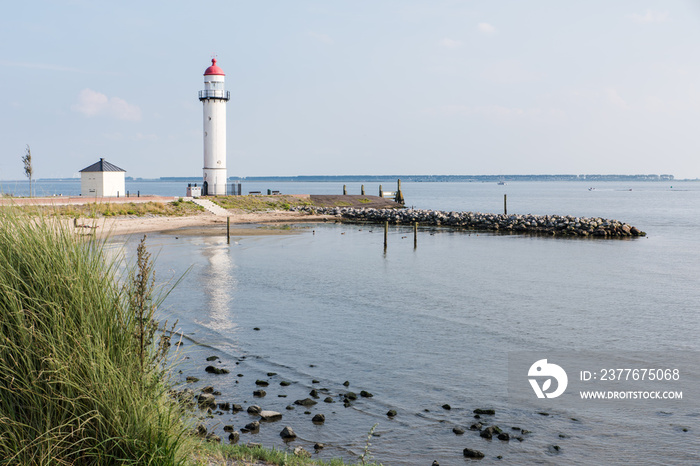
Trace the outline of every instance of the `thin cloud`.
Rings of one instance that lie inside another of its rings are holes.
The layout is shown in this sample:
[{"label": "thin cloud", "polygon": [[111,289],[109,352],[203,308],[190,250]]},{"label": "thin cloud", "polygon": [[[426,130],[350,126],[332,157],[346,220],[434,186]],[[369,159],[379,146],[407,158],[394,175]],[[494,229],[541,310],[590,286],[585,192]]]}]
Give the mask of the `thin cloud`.
[{"label": "thin cloud", "polygon": [[72,106],[72,110],[82,114],[88,117],[101,116],[107,116],[121,120],[138,121],[141,119],[141,111],[139,107],[129,103],[118,97],[112,97],[110,98],[103,94],[89,89],[83,89],[78,96],[78,103]]},{"label": "thin cloud", "polygon": [[310,31],[306,34],[310,37],[316,40],[331,45],[329,44],[334,44],[334,39],[329,36],[325,34],[311,31]]},{"label": "thin cloud", "polygon": [[488,23],[482,22],[477,25],[477,31],[483,34],[487,35],[491,35],[496,33],[497,32],[496,28],[492,25]]},{"label": "thin cloud", "polygon": [[605,93],[609,101],[614,105],[620,108],[628,108],[627,102],[620,96],[616,90],[611,88],[605,89]]},{"label": "thin cloud", "polygon": [[663,22],[668,21],[669,17],[667,12],[659,12],[648,9],[644,14],[632,14],[628,16],[632,20],[637,23],[644,24]]},{"label": "thin cloud", "polygon": [[462,46],[463,45],[461,41],[456,40],[445,37],[439,42],[440,46],[447,48],[458,48]]}]

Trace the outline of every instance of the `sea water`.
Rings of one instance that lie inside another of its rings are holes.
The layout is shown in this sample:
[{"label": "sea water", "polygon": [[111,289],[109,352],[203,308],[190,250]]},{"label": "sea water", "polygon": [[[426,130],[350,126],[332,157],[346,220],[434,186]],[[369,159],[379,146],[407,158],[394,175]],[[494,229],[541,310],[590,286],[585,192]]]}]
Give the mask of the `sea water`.
[{"label": "sea water", "polygon": [[[556,214],[615,218],[644,230],[648,236],[629,240],[573,239],[463,231],[420,226],[415,249],[412,228],[390,226],[386,251],[381,226],[328,223],[300,225],[286,235],[233,237],[228,245],[222,228],[221,236],[194,236],[176,232],[148,235],[148,247],[157,254],[156,266],[159,283],[185,278],[168,296],[161,313],[184,334],[178,380],[193,389],[210,385],[223,394],[217,399],[282,412],[283,421],[262,425],[258,433],[241,434],[241,442],[288,448],[278,434],[288,424],[300,437],[289,445],[312,450],[316,441],[326,445],[317,455],[322,458],[341,457],[355,461],[366,451],[383,464],[463,464],[462,450],[467,447],[485,452],[484,465],[504,461],[510,464],[699,464],[700,400],[689,397],[670,408],[641,403],[577,407],[549,404],[545,414],[537,397],[509,396],[508,355],[528,350],[554,355],[561,351],[639,354],[631,363],[642,367],[649,352],[660,354],[662,364],[683,366],[683,377],[698,380],[700,313],[700,183],[610,183],[522,182],[500,186],[495,183],[403,183],[407,205],[441,210],[503,212],[503,195],[507,193],[508,213]],[[495,424],[516,436],[513,426],[532,431],[521,441],[485,440],[469,429],[476,408],[494,408],[496,416],[481,416],[485,426]],[[245,413],[216,415],[207,425],[226,440],[224,424],[239,429],[256,418]],[[278,184],[273,187],[283,192],[339,189],[334,184]],[[219,356],[218,366],[231,370],[228,375],[205,374],[207,356]],[[316,405],[307,409],[292,402],[324,388]],[[253,398],[256,379],[269,381],[265,398]],[[341,393],[356,392],[359,400],[344,408]],[[316,412],[326,416],[323,426],[310,422]],[[196,384],[185,384],[186,375],[200,378]],[[461,436],[452,432],[458,425],[468,430]],[[136,236],[127,242],[127,250],[135,249]],[[371,398],[358,397],[361,389],[373,393]],[[391,408],[398,412],[393,419],[385,415]],[[348,188],[359,193],[359,183]]]}]

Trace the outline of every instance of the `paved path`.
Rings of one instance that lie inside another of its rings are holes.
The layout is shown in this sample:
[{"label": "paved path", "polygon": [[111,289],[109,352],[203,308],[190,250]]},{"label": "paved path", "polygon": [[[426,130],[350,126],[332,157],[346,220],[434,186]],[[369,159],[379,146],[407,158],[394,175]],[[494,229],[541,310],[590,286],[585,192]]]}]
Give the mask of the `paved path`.
[{"label": "paved path", "polygon": [[195,204],[199,205],[211,213],[218,216],[231,216],[231,213],[225,209],[219,206],[208,200],[200,198],[193,198],[191,199]]}]

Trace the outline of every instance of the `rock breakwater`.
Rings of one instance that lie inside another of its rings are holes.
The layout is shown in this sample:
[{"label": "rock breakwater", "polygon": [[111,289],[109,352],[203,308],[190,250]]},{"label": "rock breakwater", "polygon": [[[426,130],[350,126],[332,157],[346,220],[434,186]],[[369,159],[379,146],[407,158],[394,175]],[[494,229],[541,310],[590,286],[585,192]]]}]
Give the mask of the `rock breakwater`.
[{"label": "rock breakwater", "polygon": [[480,231],[491,231],[495,232],[584,237],[616,238],[646,236],[646,233],[633,226],[620,221],[595,217],[583,217],[552,215],[493,214],[473,212],[442,211],[411,209],[385,209],[338,207],[326,208],[309,206],[293,207],[291,210],[338,217],[348,222],[357,223],[382,223],[387,221],[392,224],[403,225],[410,225],[416,222],[421,225],[445,226]]}]

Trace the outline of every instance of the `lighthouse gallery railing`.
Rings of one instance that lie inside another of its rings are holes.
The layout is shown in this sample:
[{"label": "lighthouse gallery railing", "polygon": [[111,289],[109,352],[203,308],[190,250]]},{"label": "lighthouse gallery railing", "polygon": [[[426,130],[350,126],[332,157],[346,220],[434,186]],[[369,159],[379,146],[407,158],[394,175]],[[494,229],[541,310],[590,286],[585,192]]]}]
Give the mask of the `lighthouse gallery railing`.
[{"label": "lighthouse gallery railing", "polygon": [[200,90],[199,93],[199,100],[212,99],[220,99],[228,101],[230,98],[230,91],[218,90]]}]

